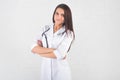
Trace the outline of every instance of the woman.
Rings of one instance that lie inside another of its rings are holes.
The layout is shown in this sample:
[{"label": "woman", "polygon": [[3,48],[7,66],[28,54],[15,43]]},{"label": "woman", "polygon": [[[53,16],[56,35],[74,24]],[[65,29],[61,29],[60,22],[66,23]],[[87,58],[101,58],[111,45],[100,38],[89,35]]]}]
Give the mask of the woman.
[{"label": "woman", "polygon": [[36,39],[35,41],[36,43],[32,49],[31,51],[34,53],[38,54],[38,55],[42,56],[43,61],[42,62],[41,76],[41,80],[71,80],[71,78],[69,66],[67,62],[67,58],[66,57],[69,50],[72,42],[74,38],[74,33],[72,21],[72,16],[70,8],[65,4],[59,4],[55,9],[54,13],[53,14],[53,25],[48,25],[44,27],[42,27],[40,33]]}]

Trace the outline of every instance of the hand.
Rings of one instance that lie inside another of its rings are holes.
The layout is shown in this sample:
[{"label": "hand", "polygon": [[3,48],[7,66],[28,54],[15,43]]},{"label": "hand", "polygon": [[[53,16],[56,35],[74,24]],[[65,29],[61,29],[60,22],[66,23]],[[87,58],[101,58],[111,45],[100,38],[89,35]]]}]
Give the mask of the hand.
[{"label": "hand", "polygon": [[42,41],[40,40],[38,40],[37,43],[39,46],[43,46],[42,43]]},{"label": "hand", "polygon": [[40,46],[36,45],[38,46],[35,46],[32,50],[32,51],[34,54],[38,53]]},{"label": "hand", "polygon": [[65,60],[66,58],[66,54],[65,57],[62,59]]}]

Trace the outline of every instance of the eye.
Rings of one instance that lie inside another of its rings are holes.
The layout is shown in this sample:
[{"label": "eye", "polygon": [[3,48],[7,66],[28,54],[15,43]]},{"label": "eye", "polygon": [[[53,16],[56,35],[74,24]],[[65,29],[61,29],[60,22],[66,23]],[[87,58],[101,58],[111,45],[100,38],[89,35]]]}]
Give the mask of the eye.
[{"label": "eye", "polygon": [[59,13],[57,12],[54,14],[59,15]]},{"label": "eye", "polygon": [[62,14],[60,15],[64,17],[64,14]]}]

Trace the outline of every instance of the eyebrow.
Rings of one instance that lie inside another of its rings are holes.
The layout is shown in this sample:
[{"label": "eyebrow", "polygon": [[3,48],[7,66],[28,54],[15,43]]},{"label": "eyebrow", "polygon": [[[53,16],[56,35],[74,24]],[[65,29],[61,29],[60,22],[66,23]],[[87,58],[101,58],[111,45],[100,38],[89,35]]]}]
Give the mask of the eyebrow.
[{"label": "eyebrow", "polygon": [[[55,13],[59,14],[60,13],[56,11]],[[64,13],[61,13],[61,15],[64,15]]]}]

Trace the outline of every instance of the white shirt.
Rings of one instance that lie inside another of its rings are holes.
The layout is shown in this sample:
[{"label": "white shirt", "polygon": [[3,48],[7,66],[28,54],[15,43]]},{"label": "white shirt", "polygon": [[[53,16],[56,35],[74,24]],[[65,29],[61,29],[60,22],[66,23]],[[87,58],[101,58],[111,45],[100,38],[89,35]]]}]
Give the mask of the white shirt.
[{"label": "white shirt", "polygon": [[[42,40],[43,46],[46,47],[47,47],[47,44],[48,42],[48,48],[53,48],[57,49],[53,51],[55,52],[53,52],[57,58],[58,59],[47,58],[43,57],[41,73],[41,80],[71,80],[70,69],[69,70],[69,65],[67,61],[67,59],[65,59],[63,60],[64,57],[67,56],[69,47],[70,47],[71,43],[73,39],[73,33],[72,31],[68,31],[68,33],[65,32],[65,26],[64,26],[58,30],[58,31],[54,33],[53,30],[53,25],[51,26],[47,25],[47,26],[41,28],[39,35],[37,36],[35,40],[35,44],[34,47],[37,43],[37,40]],[[47,39],[47,42],[46,41],[45,35],[46,35]],[[45,31],[45,34],[42,34],[44,33]]]}]

